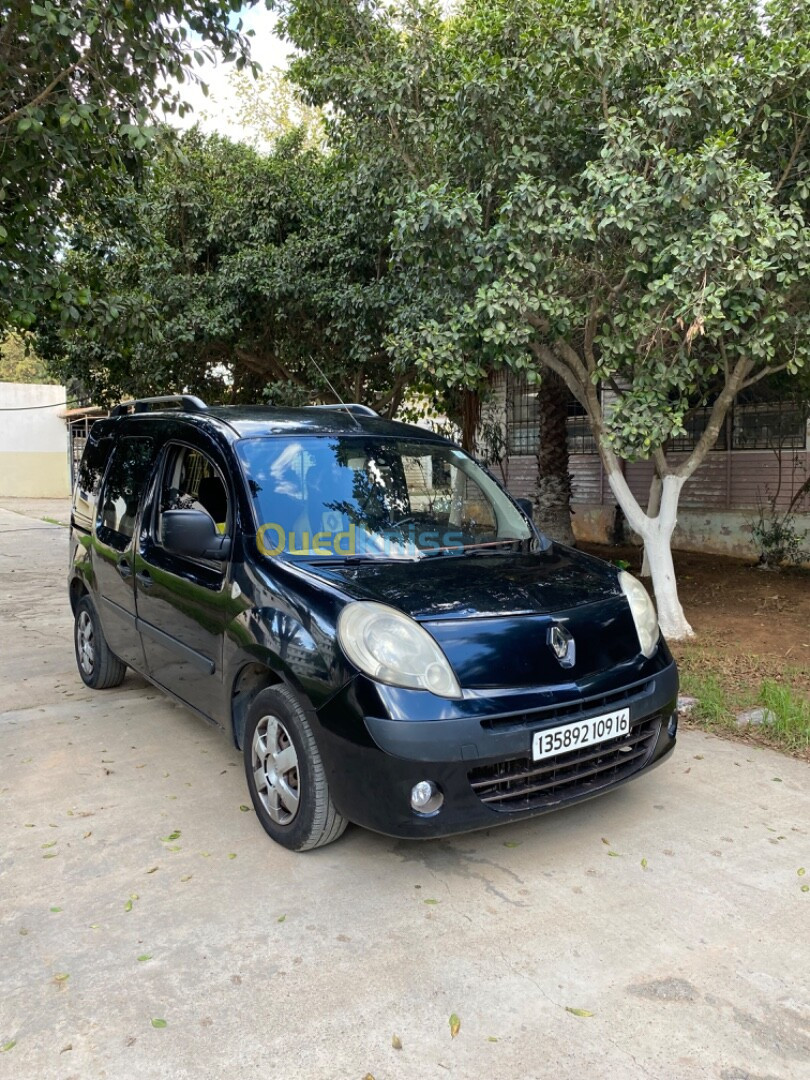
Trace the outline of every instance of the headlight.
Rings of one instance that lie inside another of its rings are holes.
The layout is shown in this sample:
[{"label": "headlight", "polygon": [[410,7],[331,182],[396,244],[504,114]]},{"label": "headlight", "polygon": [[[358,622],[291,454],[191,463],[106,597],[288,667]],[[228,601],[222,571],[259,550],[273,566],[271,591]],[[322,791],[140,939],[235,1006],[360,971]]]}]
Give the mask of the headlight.
[{"label": "headlight", "polygon": [[647,657],[651,657],[659,641],[660,632],[655,608],[645,587],[636,578],[622,570],[619,575],[619,582],[622,590],[628,601],[635,624],[642,653]]},{"label": "headlight", "polygon": [[341,612],[337,624],[338,639],[348,659],[372,679],[396,686],[429,690],[440,697],[460,698],[462,694],[455,676],[443,652],[431,636],[411,618],[386,605],[374,602],[359,601],[347,605]]}]

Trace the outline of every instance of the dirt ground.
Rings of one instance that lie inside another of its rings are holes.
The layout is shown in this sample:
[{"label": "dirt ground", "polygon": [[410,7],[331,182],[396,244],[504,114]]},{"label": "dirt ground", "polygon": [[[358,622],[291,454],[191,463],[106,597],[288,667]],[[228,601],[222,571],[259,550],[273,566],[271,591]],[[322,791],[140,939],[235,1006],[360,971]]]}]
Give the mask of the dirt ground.
[{"label": "dirt ground", "polygon": [[[763,570],[751,562],[709,554],[675,552],[675,562],[681,602],[697,637],[691,643],[670,643],[687,686],[691,676],[698,679],[714,677],[735,704],[747,705],[754,701],[764,679],[787,685],[810,699],[810,571],[798,568],[776,572]],[[591,545],[586,550],[607,560],[627,560],[633,573],[640,572],[641,552],[633,547],[614,548]],[[749,731],[744,737],[749,741],[756,736]]]}]

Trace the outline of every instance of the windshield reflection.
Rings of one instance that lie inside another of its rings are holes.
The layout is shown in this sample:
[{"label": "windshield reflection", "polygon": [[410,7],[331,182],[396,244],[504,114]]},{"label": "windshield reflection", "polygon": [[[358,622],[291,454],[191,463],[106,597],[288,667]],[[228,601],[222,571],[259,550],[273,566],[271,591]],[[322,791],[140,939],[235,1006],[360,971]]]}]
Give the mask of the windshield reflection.
[{"label": "windshield reflection", "polygon": [[532,540],[534,534],[525,518],[496,484],[471,458],[453,446],[426,442],[349,435],[341,436],[272,437],[243,439],[236,445],[254,500],[259,528],[256,540],[266,555],[313,559],[417,559],[439,554],[461,554],[476,549],[485,550]]}]

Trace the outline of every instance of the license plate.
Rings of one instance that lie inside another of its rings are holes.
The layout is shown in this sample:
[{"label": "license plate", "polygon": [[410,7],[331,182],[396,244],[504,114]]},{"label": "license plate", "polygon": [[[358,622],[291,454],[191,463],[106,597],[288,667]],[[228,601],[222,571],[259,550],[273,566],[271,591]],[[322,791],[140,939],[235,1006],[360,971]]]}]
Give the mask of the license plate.
[{"label": "license plate", "polygon": [[627,734],[630,727],[630,711],[628,707],[615,712],[598,716],[534,733],[532,749],[533,760],[538,760],[558,754],[586,747]]}]

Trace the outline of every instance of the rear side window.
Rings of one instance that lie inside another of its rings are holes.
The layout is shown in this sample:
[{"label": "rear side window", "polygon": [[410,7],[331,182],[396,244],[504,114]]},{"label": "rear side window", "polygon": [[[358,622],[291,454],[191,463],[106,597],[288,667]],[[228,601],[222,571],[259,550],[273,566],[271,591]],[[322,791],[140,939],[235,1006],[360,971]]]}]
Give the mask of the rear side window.
[{"label": "rear side window", "polygon": [[73,502],[73,517],[75,525],[89,531],[92,526],[95,509],[95,502],[98,495],[105,469],[114,444],[109,436],[99,439],[91,431],[87,440],[77,474]]},{"label": "rear side window", "polygon": [[126,548],[134,533],[136,517],[143,492],[151,473],[155,458],[155,449],[153,439],[135,437],[119,440],[101,493],[97,523],[97,534],[102,541],[120,550]]},{"label": "rear side window", "polygon": [[78,473],[77,482],[77,494],[86,499],[96,496],[99,491],[104,472],[112,447],[112,440],[108,437],[101,439],[95,438],[91,429],[87,440]]}]

